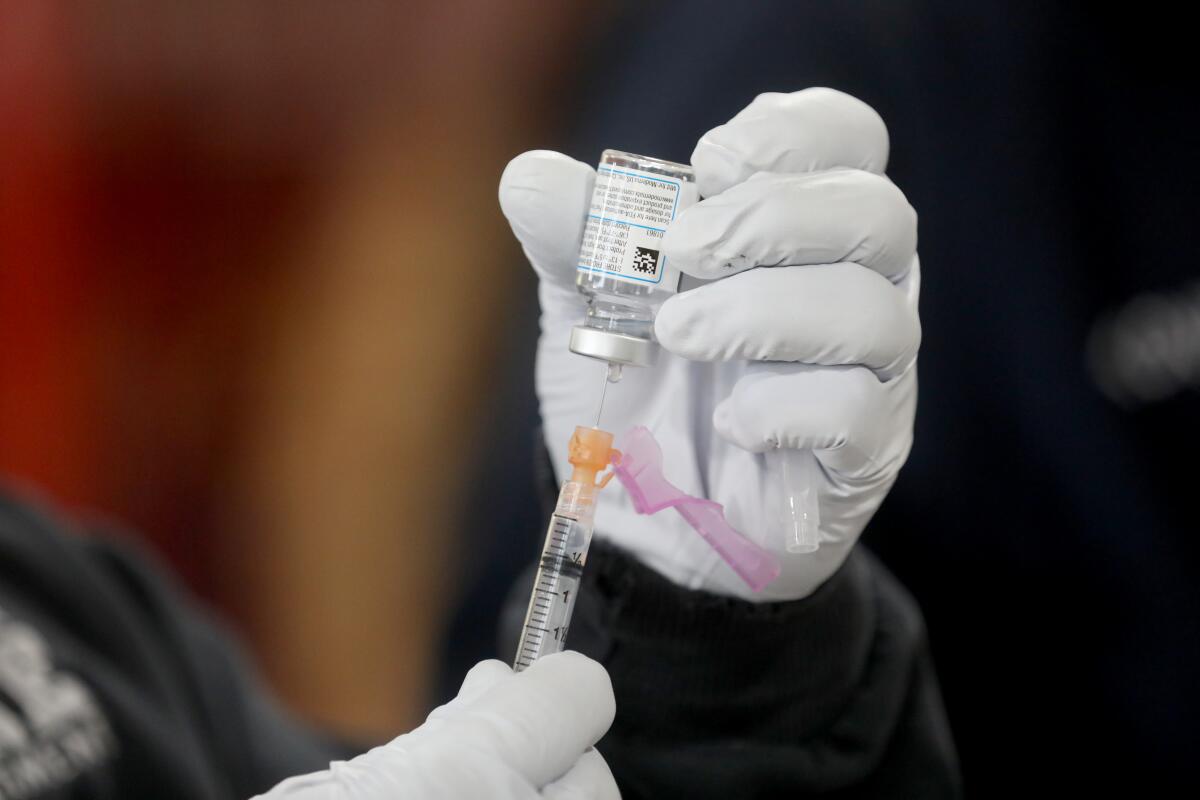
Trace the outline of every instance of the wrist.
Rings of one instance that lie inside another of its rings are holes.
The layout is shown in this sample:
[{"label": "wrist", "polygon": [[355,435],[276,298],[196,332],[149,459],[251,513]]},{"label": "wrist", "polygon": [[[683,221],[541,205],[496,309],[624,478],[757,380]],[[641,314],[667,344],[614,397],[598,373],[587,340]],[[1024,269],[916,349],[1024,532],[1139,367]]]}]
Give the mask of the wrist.
[{"label": "wrist", "polygon": [[[869,656],[877,612],[867,559],[855,554],[821,587],[803,600],[755,603],[734,597],[681,587],[626,552],[603,541],[594,543],[575,616],[570,646],[606,665],[615,681],[619,700],[623,708],[638,707],[641,724],[654,724],[653,708],[694,705],[698,696],[714,706],[713,729],[705,730],[705,720],[697,719],[687,737],[734,736],[738,719],[749,730],[777,711],[774,698],[753,696],[730,688],[744,685],[750,674],[758,684],[783,686],[813,699],[796,738],[821,729],[849,698]],[[664,712],[663,719],[679,718],[677,714]]]}]

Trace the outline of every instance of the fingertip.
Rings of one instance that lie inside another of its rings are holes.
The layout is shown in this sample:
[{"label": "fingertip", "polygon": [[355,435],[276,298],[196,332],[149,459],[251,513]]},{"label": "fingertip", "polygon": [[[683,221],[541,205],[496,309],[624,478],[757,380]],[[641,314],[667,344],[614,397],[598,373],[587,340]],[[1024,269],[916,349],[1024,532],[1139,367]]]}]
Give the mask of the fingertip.
[{"label": "fingertip", "polygon": [[691,156],[691,163],[695,171],[698,190],[702,197],[712,197],[745,180],[751,174],[742,156],[722,143],[726,126],[722,125],[707,132],[698,142]]},{"label": "fingertip", "polygon": [[662,249],[667,258],[683,273],[706,280],[711,280],[734,274],[756,266],[756,253],[750,248],[744,247],[745,228],[758,216],[771,210],[762,206],[763,193],[757,180],[756,175],[721,196],[708,198],[684,211],[667,229],[662,241]]},{"label": "fingertip", "polygon": [[743,429],[739,424],[732,397],[728,397],[719,403],[713,414],[713,428],[722,438],[740,448],[749,452],[762,452],[766,450],[768,445],[764,441],[756,439]]},{"label": "fingertip", "polygon": [[505,167],[501,179],[501,186],[508,184],[518,184],[531,178],[543,174],[547,171],[582,168],[586,169],[587,165],[559,152],[546,149],[536,149],[523,152],[512,158]]},{"label": "fingertip", "polygon": [[654,322],[655,337],[662,347],[674,354],[695,361],[717,360],[717,354],[710,352],[704,345],[712,342],[711,338],[703,335],[708,310],[702,291],[692,290],[675,295],[667,299],[660,308]]},{"label": "fingertip", "polygon": [[701,204],[685,210],[668,226],[661,241],[662,253],[675,269],[687,274],[699,277],[706,277],[699,274],[709,236],[706,232],[704,220],[707,215],[705,207]]},{"label": "fingertip", "polygon": [[560,778],[544,788],[541,796],[547,800],[620,800],[620,792],[609,767],[599,751],[593,748],[584,752],[568,772]]},{"label": "fingertip", "polygon": [[537,150],[524,153],[511,160],[501,176],[498,194],[500,207],[536,272],[558,286],[569,286],[574,279],[577,257],[595,176],[594,170],[585,164],[553,151]]},{"label": "fingertip", "polygon": [[740,449],[753,453],[764,453],[771,445],[764,434],[772,427],[760,414],[748,414],[745,406],[743,385],[747,378],[753,379],[753,375],[740,379],[730,395],[719,404],[713,415],[713,427],[719,436]]},{"label": "fingertip", "polygon": [[780,103],[802,109],[806,118],[818,116],[829,124],[833,132],[847,138],[857,145],[854,150],[846,151],[848,160],[853,160],[856,155],[859,162],[840,165],[880,174],[886,171],[890,148],[890,138],[886,123],[880,114],[869,104],[856,96],[828,87],[810,87],[783,97]]},{"label": "fingertip", "polygon": [[536,675],[538,680],[547,681],[566,687],[574,694],[588,697],[600,704],[594,708],[597,721],[602,722],[605,732],[615,716],[615,699],[610,676],[600,663],[576,651],[565,650],[539,659],[521,675]]},{"label": "fingertip", "polygon": [[691,157],[702,196],[712,196],[746,180],[757,172],[799,173],[846,167],[881,173],[886,170],[889,147],[887,128],[882,118],[870,105],[846,93],[826,87],[814,87],[790,93],[766,93],[758,95],[749,105],[725,124],[715,127],[701,137]]},{"label": "fingertip", "polygon": [[469,702],[497,684],[513,675],[512,669],[506,664],[498,660],[492,659],[479,662],[468,671],[460,687],[457,697],[465,702]]},{"label": "fingertip", "polygon": [[520,154],[509,161],[502,173],[499,184],[498,195],[502,211],[508,216],[519,212],[531,197],[552,197],[564,191],[573,192],[581,182],[586,181],[593,171],[589,166],[558,152],[549,150],[531,150]]}]

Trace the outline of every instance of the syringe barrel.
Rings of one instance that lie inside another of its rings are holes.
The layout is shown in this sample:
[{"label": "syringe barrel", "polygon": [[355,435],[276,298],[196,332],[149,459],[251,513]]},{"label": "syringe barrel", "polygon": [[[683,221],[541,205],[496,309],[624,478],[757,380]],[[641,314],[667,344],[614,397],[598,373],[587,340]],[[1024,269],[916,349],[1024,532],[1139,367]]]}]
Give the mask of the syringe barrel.
[{"label": "syringe barrel", "polygon": [[563,483],[557,501],[554,513],[571,517],[585,525],[590,535],[593,524],[597,494],[597,487],[593,484],[569,480]]},{"label": "syringe barrel", "polygon": [[597,486],[576,481],[566,481],[561,489],[555,511],[551,517],[513,667],[515,671],[521,671],[541,657],[564,649],[592,534]]}]

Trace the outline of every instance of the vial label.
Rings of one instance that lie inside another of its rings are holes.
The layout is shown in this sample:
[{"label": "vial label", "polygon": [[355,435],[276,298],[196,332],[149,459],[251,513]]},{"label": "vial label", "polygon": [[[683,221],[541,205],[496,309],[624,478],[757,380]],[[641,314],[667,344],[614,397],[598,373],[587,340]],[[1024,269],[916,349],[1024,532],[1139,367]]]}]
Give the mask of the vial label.
[{"label": "vial label", "polygon": [[696,200],[696,185],[661,175],[602,165],[598,170],[580,251],[578,270],[591,273],[601,273],[612,278],[628,282],[660,285],[670,291],[676,291],[679,277],[678,270],[669,269],[660,245],[666,227],[679,212]]}]

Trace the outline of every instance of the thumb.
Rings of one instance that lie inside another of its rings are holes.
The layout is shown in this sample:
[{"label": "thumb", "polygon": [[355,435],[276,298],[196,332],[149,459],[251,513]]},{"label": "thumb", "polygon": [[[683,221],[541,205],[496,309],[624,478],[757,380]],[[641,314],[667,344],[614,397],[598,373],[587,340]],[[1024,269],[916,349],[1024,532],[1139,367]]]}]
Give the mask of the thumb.
[{"label": "thumb", "polygon": [[438,733],[464,750],[491,754],[534,786],[541,787],[567,772],[587,748],[595,744],[611,725],[615,712],[615,702],[609,678],[602,665],[575,652],[565,651],[538,660],[525,671],[492,686],[472,702],[469,709]]},{"label": "thumb", "polygon": [[542,281],[573,292],[579,249],[596,173],[590,166],[553,151],[537,150],[524,153],[511,160],[502,174],[499,187],[500,206],[531,265]]}]

